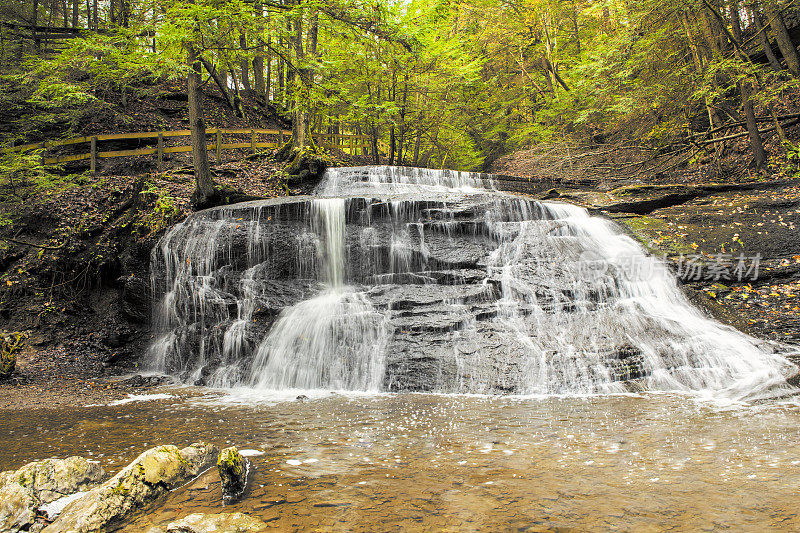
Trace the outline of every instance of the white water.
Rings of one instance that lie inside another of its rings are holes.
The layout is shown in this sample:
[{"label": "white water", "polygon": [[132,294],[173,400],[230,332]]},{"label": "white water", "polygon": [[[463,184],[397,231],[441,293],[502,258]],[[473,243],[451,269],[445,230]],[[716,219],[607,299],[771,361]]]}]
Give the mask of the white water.
[{"label": "white water", "polygon": [[[244,385],[258,390],[331,389],[366,391],[423,389],[436,392],[541,394],[610,393],[634,389],[699,392],[737,399],[781,390],[795,366],[759,341],[704,316],[689,303],[662,262],[646,256],[638,243],[619,233],[613,224],[572,205],[536,202],[487,190],[493,187],[490,177],[464,173],[385,167],[331,169],[317,190],[324,198],[279,205],[256,205],[198,214],[171,230],[154,253],[154,286],[161,302],[156,314],[162,334],[150,350],[153,368],[217,386]],[[473,282],[436,281],[449,276],[465,276]],[[300,286],[304,294],[287,298],[282,295]],[[276,318],[262,309],[282,309]],[[293,267],[285,260],[288,253],[295,254]],[[304,206],[292,215],[292,205]]]},{"label": "white water", "polygon": [[369,301],[360,293],[351,293],[341,289],[325,291],[320,295],[287,309],[273,326],[268,336],[256,351],[249,383],[255,388],[272,390],[291,389],[321,389],[379,391],[382,382],[384,367],[383,361],[389,334],[384,317],[374,311]]},{"label": "white water", "polygon": [[316,190],[315,194],[326,197],[380,194],[384,194],[388,191],[423,194],[432,190],[440,191],[444,188],[465,191],[476,191],[482,189],[496,189],[491,175],[469,172],[462,172],[450,170],[438,170],[422,168],[383,166],[369,166],[367,167],[345,167],[328,169],[325,177]]},{"label": "white water", "polygon": [[321,237],[322,241],[318,251],[323,267],[323,280],[329,284],[332,288],[337,289],[342,287],[345,268],[345,200],[340,198],[321,199],[312,201],[312,230]]}]

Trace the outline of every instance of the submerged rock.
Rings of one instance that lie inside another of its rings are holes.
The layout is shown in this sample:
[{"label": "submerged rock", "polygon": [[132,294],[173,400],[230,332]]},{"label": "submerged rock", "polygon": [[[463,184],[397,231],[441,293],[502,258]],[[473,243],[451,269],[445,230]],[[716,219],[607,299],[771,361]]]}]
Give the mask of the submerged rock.
[{"label": "submerged rock", "polygon": [[84,489],[100,481],[104,473],[99,464],[81,457],[70,457],[66,459],[49,459],[28,464],[18,470],[0,473],[0,531],[13,531],[28,530],[34,523],[39,507]]},{"label": "submerged rock", "polygon": [[223,499],[227,502],[233,501],[239,498],[246,488],[249,465],[248,460],[242,456],[236,447],[230,447],[223,450],[220,454],[217,461],[218,472],[222,482]]},{"label": "submerged rock", "polygon": [[135,460],[112,478],[74,502],[70,503],[56,520],[43,531],[50,533],[84,533],[104,531],[110,526],[120,521],[130,512],[141,508],[167,491],[185,483],[213,464],[213,459],[217,451],[213,444],[197,443],[181,450],[171,445],[158,446],[143,453]]},{"label": "submerged rock", "polygon": [[196,513],[189,515],[182,519],[171,523],[167,527],[167,533],[245,533],[263,531],[266,527],[266,523],[261,520],[242,513],[230,513],[208,514]]}]

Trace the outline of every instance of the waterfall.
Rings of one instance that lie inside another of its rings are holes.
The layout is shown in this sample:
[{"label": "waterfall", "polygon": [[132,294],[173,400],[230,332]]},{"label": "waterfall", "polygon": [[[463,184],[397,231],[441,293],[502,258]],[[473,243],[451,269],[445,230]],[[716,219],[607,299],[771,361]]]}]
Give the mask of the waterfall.
[{"label": "waterfall", "polygon": [[344,167],[328,169],[324,179],[314,192],[318,195],[329,197],[352,196],[364,193],[368,195],[377,192],[385,194],[390,189],[419,194],[444,188],[476,191],[480,189],[495,189],[491,175],[471,172],[418,168],[383,166],[369,166],[367,167]]},{"label": "waterfall", "polygon": [[363,294],[332,290],[326,290],[321,294],[287,309],[279,318],[264,341],[256,351],[249,383],[253,387],[265,389],[284,389],[288,388],[378,391],[382,382],[383,362],[388,336],[385,318],[375,311]]},{"label": "waterfall", "polygon": [[329,170],[313,197],[284,198],[236,205],[199,212],[173,228],[152,252],[152,280],[157,304],[154,317],[159,336],[150,349],[149,362],[154,370],[175,374],[187,382],[217,386],[243,386],[267,390],[296,388],[377,391],[423,391],[498,394],[610,393],[634,390],[705,391],[738,399],[769,387],[782,387],[797,368],[764,343],[709,318],[690,304],[667,268],[607,220],[590,216],[585,209],[567,204],[545,203],[495,191],[490,175],[391,167],[354,167]]},{"label": "waterfall", "polygon": [[345,233],[345,200],[340,198],[313,200],[312,205],[312,228],[320,237],[322,241],[319,253],[323,266],[323,279],[333,288],[340,288],[343,283],[343,275],[345,267],[344,249],[345,245],[344,239]]}]

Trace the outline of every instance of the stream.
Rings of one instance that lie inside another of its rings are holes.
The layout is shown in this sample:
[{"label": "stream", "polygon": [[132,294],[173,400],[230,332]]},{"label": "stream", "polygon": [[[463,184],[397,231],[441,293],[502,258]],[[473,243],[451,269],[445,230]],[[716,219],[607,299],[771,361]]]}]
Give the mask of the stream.
[{"label": "stream", "polygon": [[183,387],[167,391],[173,398],[83,409],[67,413],[44,410],[0,413],[0,432],[5,435],[0,469],[13,469],[28,461],[51,456],[82,455],[99,460],[107,471],[115,472],[146,449],[162,442],[184,446],[200,439],[264,453],[250,457],[254,467],[248,491],[240,502],[223,507],[216,468],[168,495],[153,509],[136,516],[123,531],[144,531],[190,513],[243,511],[259,517],[277,530],[358,530],[362,531],[523,529],[677,531],[719,530],[784,531],[800,528],[796,500],[800,482],[800,407],[796,401],[774,401],[761,405],[724,405],[681,395],[661,394],[526,398],[424,394],[318,394],[306,401],[254,399],[250,391],[213,391]]}]

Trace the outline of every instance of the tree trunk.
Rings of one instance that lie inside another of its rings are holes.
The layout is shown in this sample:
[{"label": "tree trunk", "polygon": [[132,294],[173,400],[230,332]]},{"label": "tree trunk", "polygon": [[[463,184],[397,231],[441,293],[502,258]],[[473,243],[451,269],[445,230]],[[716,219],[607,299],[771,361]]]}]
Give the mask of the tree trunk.
[{"label": "tree trunk", "polygon": [[[377,166],[380,162],[379,143],[379,131],[373,119],[370,119],[369,123],[371,139],[370,138],[373,162]],[[366,87],[370,102],[377,101],[380,97],[380,83],[378,83],[376,91],[377,91],[377,96],[375,100],[373,100],[372,87],[368,81]]]},{"label": "tree trunk", "polygon": [[294,29],[295,33],[294,37],[295,67],[299,70],[294,76],[295,85],[294,90],[294,114],[292,128],[293,135],[292,140],[292,148],[301,151],[305,149],[307,140],[308,126],[305,106],[306,86],[305,88],[304,69],[300,66],[303,64],[305,53],[303,43],[303,11],[299,11],[294,23]]},{"label": "tree trunk", "polygon": [[266,83],[264,73],[264,65],[263,46],[261,46],[258,53],[253,60],[253,73],[255,93],[259,96],[266,98]]},{"label": "tree trunk", "polygon": [[[703,59],[698,49],[689,21],[687,11],[682,11],[681,21],[684,27],[688,43],[692,52],[693,60],[697,74],[702,77],[704,72],[704,68]],[[709,127],[712,129],[718,126],[721,122],[715,111],[710,104],[708,96],[704,96],[704,101],[709,121]],[[718,147],[715,146],[718,156],[719,154]]]},{"label": "tree trunk", "polygon": [[[751,62],[750,58],[744,52],[741,45],[743,38],[738,0],[729,0],[729,4],[731,16],[731,24],[733,31],[733,37],[732,42],[737,52],[743,61],[746,59]],[[772,117],[781,142],[785,142],[786,138],[784,130],[774,110],[774,105],[771,100],[767,102],[767,107]],[[756,71],[755,76],[758,88],[763,88],[764,85],[760,75]]]},{"label": "tree trunk", "polygon": [[[49,14],[48,19],[45,25],[48,28],[54,27],[53,20],[55,12],[56,2],[55,0],[51,0],[49,7]],[[46,51],[48,46],[48,35],[46,32],[45,36],[43,49]]]},{"label": "tree trunk", "polygon": [[390,130],[389,149],[388,164],[393,166],[395,157],[396,145],[395,127],[393,124]]},{"label": "tree trunk", "polygon": [[[285,88],[286,94],[285,104],[293,113],[295,100],[294,92],[296,89],[295,81],[296,73],[289,60],[287,60],[285,66],[286,70],[285,75]],[[287,37],[285,43],[287,54],[287,59],[290,57],[294,48],[294,38],[287,36],[291,36],[293,31],[293,26],[291,20],[287,20],[286,25],[286,33]]]},{"label": "tree trunk", "polygon": [[765,2],[770,18],[772,19],[771,26],[776,36],[776,40],[780,50],[787,64],[788,69],[794,77],[800,77],[800,57],[794,44],[791,39],[783,18],[779,7],[771,0]]},{"label": "tree trunk", "polygon": [[[236,111],[236,108],[234,100],[227,88],[226,84],[226,80],[223,79],[220,74],[221,70],[219,70],[207,60],[201,57],[199,60],[214,80],[223,96],[232,110]],[[227,74],[225,76],[227,79]]]},{"label": "tree trunk", "polygon": [[72,11],[72,28],[78,28],[79,20],[79,0],[73,0]]},{"label": "tree trunk", "polygon": [[[283,105],[285,102],[285,62],[283,58],[279,55],[277,64],[278,72],[278,86],[279,100]],[[279,49],[283,49],[284,44],[282,35],[279,39],[278,45]]]},{"label": "tree trunk", "polygon": [[228,67],[228,71],[233,82],[234,88],[233,98],[234,106],[237,116],[244,117],[244,111],[242,107],[240,89],[238,80],[236,76],[235,71],[229,64]]},{"label": "tree trunk", "polygon": [[129,26],[130,13],[131,9],[130,8],[130,4],[129,0],[121,0],[122,14],[123,19],[122,22],[124,28],[128,28]]},{"label": "tree trunk", "polygon": [[547,65],[546,58],[542,56],[540,63],[544,76],[548,91],[551,95],[555,96],[555,90],[552,77]]},{"label": "tree trunk", "polygon": [[755,1],[748,6],[755,28],[758,33],[761,46],[771,66],[776,72],[782,70],[782,67],[778,59],[775,55],[769,38],[761,20],[760,8],[757,1]]},{"label": "tree trunk", "polygon": [[[240,63],[241,73],[241,81],[245,92],[249,94],[252,90],[249,74],[249,63],[247,59],[243,58]],[[239,40],[240,48],[244,51],[246,51],[247,45],[246,37],[244,33],[240,33]]]},{"label": "tree trunk", "polygon": [[99,28],[98,21],[98,0],[93,0],[93,26],[94,30]]},{"label": "tree trunk", "polygon": [[229,89],[228,82],[229,77],[228,74],[228,68],[221,63],[219,63],[217,69],[219,78],[222,82],[226,89]]},{"label": "tree trunk", "polygon": [[267,42],[266,70],[265,81],[265,97],[268,104],[271,101],[272,79],[272,63],[271,40],[271,36]]},{"label": "tree trunk", "polygon": [[195,205],[200,206],[208,205],[214,194],[214,188],[209,166],[206,142],[206,129],[203,114],[201,80],[201,65],[195,53],[193,44],[187,45],[188,62],[190,67],[187,83],[187,89],[192,148],[192,155],[195,177],[195,191],[193,195],[193,201]]},{"label": "tree trunk", "polygon": [[573,33],[576,45],[576,51],[579,56],[581,52],[581,45],[579,28],[578,19],[578,9],[577,0],[572,0],[572,17]]},{"label": "tree trunk", "polygon": [[[310,19],[310,25],[307,38],[308,39],[307,52],[311,58],[316,58],[318,53],[317,51],[318,43],[318,30],[319,30],[317,10],[313,10]],[[315,82],[314,68],[310,65],[305,65],[302,71],[303,75],[303,87],[306,106],[310,104],[310,92]],[[306,136],[311,135],[308,126],[306,117]]]},{"label": "tree trunk", "polygon": [[746,125],[750,140],[751,147],[753,151],[756,167],[760,170],[765,168],[767,159],[764,151],[762,138],[759,131],[757,122],[751,101],[751,92],[748,82],[745,80],[737,83],[741,95],[746,119]]},{"label": "tree trunk", "polygon": [[34,42],[37,53],[41,51],[41,44],[40,40],[37,35],[36,28],[38,24],[39,0],[33,0],[32,17],[32,33]]},{"label": "tree trunk", "polygon": [[255,94],[266,99],[266,84],[264,76],[264,44],[260,37],[263,32],[263,25],[260,23],[263,18],[263,7],[261,3],[256,3],[255,8],[256,16],[258,21],[257,25],[258,33],[258,46],[255,57],[253,59],[253,74]]},{"label": "tree trunk", "polygon": [[311,19],[308,38],[309,40],[309,44],[308,49],[311,56],[315,57],[317,56],[318,38],[318,31],[319,27],[318,20],[318,14],[317,10],[314,10]]},{"label": "tree trunk", "polygon": [[379,135],[378,130],[374,124],[371,124],[371,146],[373,159],[373,163],[376,165],[380,164],[380,156],[378,140],[379,140]]},{"label": "tree trunk", "polygon": [[403,100],[400,112],[400,124],[399,133],[398,152],[397,163],[402,166],[404,163],[404,147],[406,135],[406,117],[408,94],[408,76],[407,73],[404,78]]},{"label": "tree trunk", "polygon": [[[751,99],[751,89],[747,79],[737,82],[737,88],[741,96],[741,101],[745,116],[745,120],[756,165],[759,170],[763,169],[766,163],[766,158]],[[729,39],[738,53],[742,54],[742,59],[747,61],[748,59],[739,48],[734,36],[727,33],[727,26],[723,26],[720,13],[708,0],[704,0],[707,9],[703,13],[705,22],[704,27],[707,31],[718,31],[722,34],[707,34],[706,38],[717,56],[724,56],[723,50],[728,48],[727,44]]]}]

